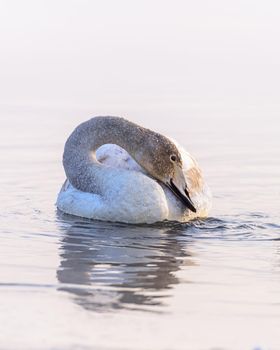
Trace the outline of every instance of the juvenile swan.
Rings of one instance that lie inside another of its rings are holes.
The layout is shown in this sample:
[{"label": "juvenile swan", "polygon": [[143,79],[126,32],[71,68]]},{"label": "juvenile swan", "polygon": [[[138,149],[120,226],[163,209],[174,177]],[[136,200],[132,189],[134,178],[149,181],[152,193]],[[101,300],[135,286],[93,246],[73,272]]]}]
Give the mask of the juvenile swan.
[{"label": "juvenile swan", "polygon": [[57,206],[62,212],[82,217],[108,221],[115,221],[129,223],[151,223],[166,220],[187,221],[196,217],[206,217],[210,206],[210,194],[195,160],[183,149],[173,141],[164,136],[119,117],[95,117],[79,125],[68,138],[65,145],[63,157],[63,163],[67,179],[62,187],[57,200]]}]

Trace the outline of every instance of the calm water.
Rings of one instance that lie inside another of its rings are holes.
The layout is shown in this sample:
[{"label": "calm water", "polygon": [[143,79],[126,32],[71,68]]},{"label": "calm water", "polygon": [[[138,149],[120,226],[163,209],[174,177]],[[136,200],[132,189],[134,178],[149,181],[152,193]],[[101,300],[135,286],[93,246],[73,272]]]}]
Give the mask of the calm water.
[{"label": "calm water", "polygon": [[171,349],[280,349],[280,224],[279,215],[280,179],[279,152],[279,123],[276,118],[244,118],[236,113],[234,118],[193,116],[168,118],[168,113],[147,113],[146,118],[126,116],[137,122],[174,137],[196,156],[213,192],[213,208],[210,218],[186,224],[170,223],[138,226],[97,222],[68,216],[57,212],[54,203],[64,177],[61,161],[61,156],[65,138],[79,122],[91,116],[91,111],[40,110],[29,108],[22,109],[10,108],[1,109],[0,152],[1,172],[0,281],[0,349],[112,349],[116,350]]}]

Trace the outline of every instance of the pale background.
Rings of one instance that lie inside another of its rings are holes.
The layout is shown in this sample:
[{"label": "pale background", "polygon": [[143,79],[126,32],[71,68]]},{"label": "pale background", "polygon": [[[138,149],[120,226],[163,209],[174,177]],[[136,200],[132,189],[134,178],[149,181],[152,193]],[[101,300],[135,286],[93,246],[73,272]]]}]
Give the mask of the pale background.
[{"label": "pale background", "polygon": [[[280,114],[279,90],[280,72],[280,6],[278,1],[121,1],[61,1],[26,1],[0,0],[0,303],[0,349],[7,350],[125,350],[245,350],[280,350],[280,269],[279,222],[280,176],[279,154]],[[210,219],[186,225],[135,227],[85,221],[58,215],[55,205],[56,196],[65,178],[61,158],[65,139],[78,123],[95,115],[119,115],[175,138],[197,158],[213,194],[213,208]]]},{"label": "pale background", "polygon": [[27,106],[51,108],[77,108],[90,109],[92,113],[125,114],[131,113],[136,118],[156,108],[155,118],[168,117],[177,114],[188,116],[221,114],[225,118],[234,118],[235,114],[253,117],[279,116],[280,48],[279,41],[280,33],[279,16],[280,6],[278,1],[241,0],[233,1],[122,1],[62,1],[26,1],[2,0],[0,4],[1,76],[1,106]]}]

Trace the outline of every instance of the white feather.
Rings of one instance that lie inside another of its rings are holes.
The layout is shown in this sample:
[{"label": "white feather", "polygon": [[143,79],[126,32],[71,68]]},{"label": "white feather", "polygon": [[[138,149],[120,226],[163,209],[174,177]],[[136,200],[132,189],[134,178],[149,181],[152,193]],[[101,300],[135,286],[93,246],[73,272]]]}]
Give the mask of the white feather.
[{"label": "white feather", "polygon": [[[95,194],[80,191],[74,188],[67,179],[57,198],[57,205],[59,209],[66,213],[87,218],[110,221],[115,221],[131,223],[151,223],[166,220],[171,220],[184,222],[197,217],[206,217],[211,205],[211,193],[201,177],[201,183],[198,189],[189,188],[192,194],[192,198],[198,213],[193,213],[186,209],[170,190],[153,179],[148,176],[145,172],[124,149],[116,145],[111,144],[107,144],[100,147],[96,152],[97,160],[103,164],[111,167],[107,177],[101,180],[108,185],[109,192],[107,190],[105,197]],[[188,181],[188,172],[193,169],[198,170],[194,173],[200,173],[195,160],[181,147],[175,142],[181,154],[183,162],[183,170]]]}]

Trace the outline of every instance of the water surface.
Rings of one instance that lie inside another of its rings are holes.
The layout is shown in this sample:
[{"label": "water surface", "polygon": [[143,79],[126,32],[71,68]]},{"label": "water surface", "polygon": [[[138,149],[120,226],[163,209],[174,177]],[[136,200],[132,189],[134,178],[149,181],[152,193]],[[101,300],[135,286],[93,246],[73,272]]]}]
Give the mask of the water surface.
[{"label": "water surface", "polygon": [[0,300],[0,349],[7,349],[253,349],[279,349],[280,299],[280,274],[279,165],[276,161],[280,145],[276,120],[228,119],[213,116],[210,123],[203,117],[190,119],[179,117],[162,119],[140,118],[134,120],[176,138],[197,157],[213,193],[213,208],[210,218],[185,224],[165,223],[150,225],[131,225],[97,222],[66,215],[57,211],[55,205],[56,196],[64,179],[61,158],[65,138],[75,125],[89,116],[88,111],[35,110],[31,109],[2,108],[1,118],[0,159],[1,163]]}]

